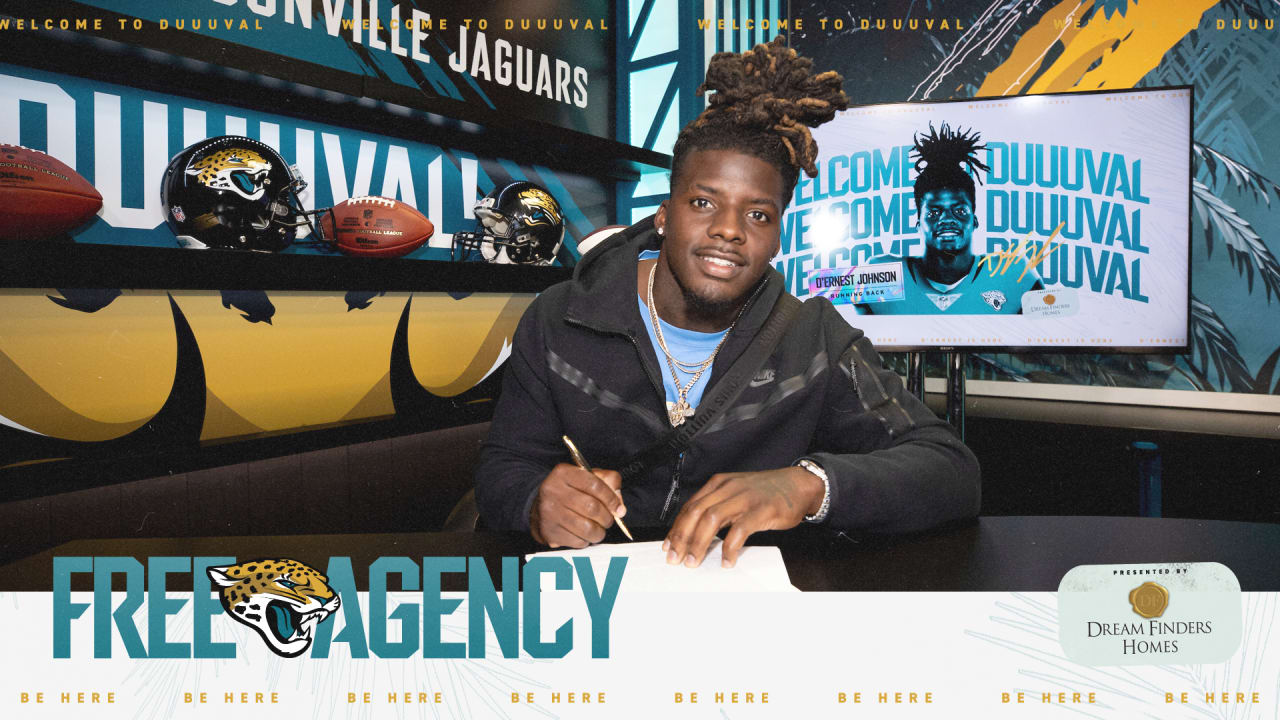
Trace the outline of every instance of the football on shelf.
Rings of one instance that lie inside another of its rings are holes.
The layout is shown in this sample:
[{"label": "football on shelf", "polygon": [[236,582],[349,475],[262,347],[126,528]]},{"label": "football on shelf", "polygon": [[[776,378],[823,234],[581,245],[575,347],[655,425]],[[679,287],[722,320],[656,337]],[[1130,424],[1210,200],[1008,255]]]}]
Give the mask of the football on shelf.
[{"label": "football on shelf", "polygon": [[61,161],[45,153],[16,145],[0,144],[0,239],[42,239],[52,237],[76,228],[90,220],[102,206],[102,196],[90,183]]},{"label": "football on shelf", "polygon": [[349,255],[368,257],[398,257],[409,253],[423,245],[434,233],[434,224],[411,205],[393,199],[377,196],[362,196],[343,201],[321,216],[321,229],[325,238],[336,245],[339,250]]}]

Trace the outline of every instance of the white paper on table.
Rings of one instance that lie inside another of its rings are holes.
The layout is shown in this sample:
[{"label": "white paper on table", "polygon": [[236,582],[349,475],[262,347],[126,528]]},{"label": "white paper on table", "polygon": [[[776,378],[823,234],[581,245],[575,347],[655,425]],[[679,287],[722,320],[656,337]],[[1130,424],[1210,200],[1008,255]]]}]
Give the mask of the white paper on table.
[{"label": "white paper on table", "polygon": [[734,568],[721,568],[721,541],[715,538],[701,565],[695,568],[667,564],[661,541],[648,542],[600,544],[583,549],[549,551],[527,555],[526,560],[536,557],[590,557],[596,577],[604,578],[611,557],[627,557],[628,561],[623,578],[624,587],[630,592],[790,592],[799,591],[790,583],[780,549],[773,546],[747,546],[743,548]]}]

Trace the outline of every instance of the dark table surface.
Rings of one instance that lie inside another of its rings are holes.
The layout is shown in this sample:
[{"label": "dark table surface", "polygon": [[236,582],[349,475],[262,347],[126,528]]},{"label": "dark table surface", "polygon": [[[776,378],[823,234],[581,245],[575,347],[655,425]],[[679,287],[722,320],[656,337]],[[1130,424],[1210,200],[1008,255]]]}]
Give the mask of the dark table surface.
[{"label": "dark table surface", "polygon": [[[753,537],[753,543],[780,545],[792,584],[805,591],[1055,591],[1063,575],[1076,565],[1219,561],[1236,573],[1243,591],[1280,591],[1280,525],[1219,521],[1117,517],[1022,517],[986,517],[926,533],[904,536],[839,536],[806,528],[806,532],[768,533]],[[51,591],[53,556],[232,556],[241,559],[289,557],[324,569],[330,556],[350,556],[358,587],[366,590],[367,566],[380,556],[483,556],[496,580],[499,573],[498,559],[542,550],[525,535],[483,532],[458,532],[78,540],[0,567],[0,591]],[[91,590],[91,574],[73,574],[73,590]],[[444,575],[446,590],[465,590],[465,577]],[[635,529],[638,541],[662,539],[662,530]],[[171,591],[190,590],[177,575],[168,583]]]}]

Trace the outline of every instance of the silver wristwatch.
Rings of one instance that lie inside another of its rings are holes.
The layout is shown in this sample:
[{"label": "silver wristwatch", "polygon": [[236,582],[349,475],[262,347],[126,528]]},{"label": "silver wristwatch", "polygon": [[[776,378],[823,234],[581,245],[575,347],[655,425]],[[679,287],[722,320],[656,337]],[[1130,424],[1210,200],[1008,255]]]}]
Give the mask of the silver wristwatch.
[{"label": "silver wristwatch", "polygon": [[822,523],[826,518],[830,508],[830,482],[826,472],[822,467],[812,460],[806,458],[796,461],[795,466],[805,469],[823,481],[824,492],[821,504],[816,513],[804,517],[804,522],[815,523]]}]

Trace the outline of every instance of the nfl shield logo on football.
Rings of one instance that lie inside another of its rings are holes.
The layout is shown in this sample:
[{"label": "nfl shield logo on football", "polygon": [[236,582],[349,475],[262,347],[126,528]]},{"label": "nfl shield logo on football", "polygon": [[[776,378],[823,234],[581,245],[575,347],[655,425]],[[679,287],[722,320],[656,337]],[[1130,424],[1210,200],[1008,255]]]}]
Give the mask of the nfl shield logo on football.
[{"label": "nfl shield logo on football", "polygon": [[176,221],[181,222],[186,222],[185,214],[180,206],[173,206],[171,211],[173,216]]}]

